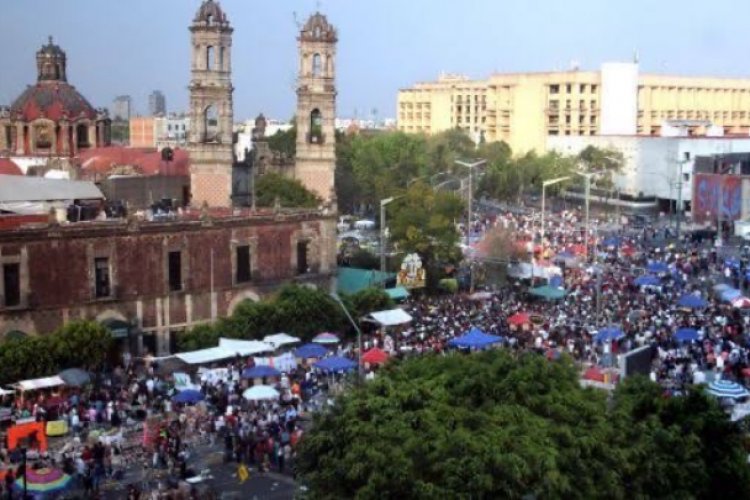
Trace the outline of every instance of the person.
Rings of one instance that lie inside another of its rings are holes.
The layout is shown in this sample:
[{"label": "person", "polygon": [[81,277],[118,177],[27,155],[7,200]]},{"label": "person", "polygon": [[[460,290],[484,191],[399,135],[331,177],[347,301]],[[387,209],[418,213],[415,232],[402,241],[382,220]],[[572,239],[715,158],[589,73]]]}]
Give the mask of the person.
[{"label": "person", "polygon": [[4,480],[5,484],[5,493],[8,500],[12,499],[13,490],[13,486],[16,478],[13,469],[8,469],[7,473]]}]

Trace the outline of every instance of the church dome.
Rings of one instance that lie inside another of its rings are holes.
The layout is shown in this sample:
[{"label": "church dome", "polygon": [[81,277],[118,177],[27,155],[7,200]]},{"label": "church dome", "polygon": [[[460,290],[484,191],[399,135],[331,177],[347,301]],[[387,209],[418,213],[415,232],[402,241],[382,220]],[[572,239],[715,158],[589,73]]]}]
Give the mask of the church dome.
[{"label": "church dome", "polygon": [[216,25],[227,24],[228,21],[218,2],[211,0],[205,0],[198,10],[194,19],[194,23],[199,24],[204,24],[209,26]]},{"label": "church dome", "polygon": [[30,86],[15,100],[10,109],[10,115],[12,119],[28,122],[41,118],[46,118],[56,122],[63,119],[75,120],[83,118],[93,120],[97,118],[97,112],[91,105],[72,85],[62,81],[40,81],[36,85]]},{"label": "church dome", "polygon": [[305,41],[322,42],[326,42],[335,43],[337,40],[337,34],[335,29],[328,21],[325,15],[317,12],[311,16],[302,28],[301,39]]}]

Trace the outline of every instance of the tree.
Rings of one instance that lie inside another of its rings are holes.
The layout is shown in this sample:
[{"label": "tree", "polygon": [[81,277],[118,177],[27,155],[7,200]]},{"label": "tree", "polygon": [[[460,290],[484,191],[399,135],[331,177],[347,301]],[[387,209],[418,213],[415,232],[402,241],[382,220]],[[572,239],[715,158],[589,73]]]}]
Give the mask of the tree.
[{"label": "tree", "polygon": [[461,252],[458,245],[459,237],[456,222],[464,215],[465,201],[452,193],[435,190],[421,183],[414,183],[402,198],[395,201],[389,206],[388,226],[392,240],[400,251],[407,253],[419,253],[427,273],[427,278],[432,287],[436,286],[439,279],[439,265],[456,264],[461,260]]},{"label": "tree", "polygon": [[553,362],[530,352],[516,359],[502,349],[469,355],[425,356],[386,366],[375,380],[339,396],[333,408],[316,416],[313,425],[300,442],[297,465],[312,498],[640,498],[659,497],[682,498],[748,497],[748,469],[737,429],[720,411],[717,404],[701,393],[659,402],[660,394],[650,386],[640,398],[616,392],[610,409],[604,392],[580,388],[577,370],[568,358]]},{"label": "tree", "polygon": [[348,260],[348,265],[351,267],[360,269],[377,270],[380,268],[380,261],[378,256],[366,249],[358,248],[360,249],[355,250]]},{"label": "tree", "polygon": [[264,336],[284,331],[280,324],[279,309],[275,302],[272,298],[271,300],[256,302],[249,300],[241,302],[235,309],[231,317],[225,319],[219,322],[218,327],[227,337],[241,339],[253,339],[258,340],[263,338]]},{"label": "tree", "polygon": [[394,307],[394,302],[386,292],[382,288],[369,287],[346,297],[348,304],[348,308],[355,319],[363,317],[373,312],[390,309]]},{"label": "tree", "polygon": [[105,361],[113,345],[112,333],[100,323],[92,321],[74,321],[66,324],[48,337],[56,363],[60,369],[75,368],[89,369],[93,370],[99,368]]},{"label": "tree", "polygon": [[279,331],[291,334],[300,337],[304,340],[309,340],[316,335],[322,332],[342,332],[346,327],[347,323],[343,312],[339,304],[325,291],[298,285],[285,285],[275,298],[274,302],[279,320],[277,324]]},{"label": "tree", "polygon": [[354,173],[353,166],[353,156],[352,137],[336,130],[336,155],[335,186],[337,201],[340,212],[345,213],[354,213],[358,211],[361,200],[360,188]]},{"label": "tree", "polygon": [[194,327],[188,331],[178,336],[177,341],[178,350],[181,352],[198,350],[217,346],[220,336],[219,329],[212,325],[208,324],[202,324]]},{"label": "tree", "polygon": [[427,143],[428,147],[427,156],[429,166],[433,173],[448,171],[452,172],[456,169],[455,165],[455,161],[462,158],[473,157],[476,155],[476,148],[474,142],[464,131],[459,128],[455,128],[434,135],[429,138]]},{"label": "tree", "polygon": [[604,149],[589,145],[579,153],[578,158],[579,163],[585,172],[597,174],[592,178],[594,185],[603,189],[610,190],[614,187],[614,175],[620,172],[624,164],[624,158],[622,152],[614,149],[603,148]]},{"label": "tree", "polygon": [[293,126],[287,130],[279,130],[274,134],[268,137],[267,139],[269,147],[272,151],[279,153],[287,158],[294,158],[296,155],[296,141],[297,131],[294,117],[292,120]]},{"label": "tree", "polygon": [[282,207],[305,208],[311,208],[316,207],[322,202],[316,195],[308,190],[297,179],[291,179],[275,173],[267,173],[257,178],[256,183],[257,205],[263,207],[272,207],[278,199]]}]

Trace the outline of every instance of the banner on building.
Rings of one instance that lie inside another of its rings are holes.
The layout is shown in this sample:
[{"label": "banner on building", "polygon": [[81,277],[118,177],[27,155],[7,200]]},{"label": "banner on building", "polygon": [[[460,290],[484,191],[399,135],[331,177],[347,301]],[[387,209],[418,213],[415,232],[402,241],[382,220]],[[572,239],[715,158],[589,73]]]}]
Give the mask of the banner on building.
[{"label": "banner on building", "polygon": [[691,210],[693,219],[699,223],[722,221],[732,221],[739,220],[748,214],[743,214],[743,183],[749,183],[750,179],[735,175],[705,174],[699,173],[694,176],[693,198]]}]

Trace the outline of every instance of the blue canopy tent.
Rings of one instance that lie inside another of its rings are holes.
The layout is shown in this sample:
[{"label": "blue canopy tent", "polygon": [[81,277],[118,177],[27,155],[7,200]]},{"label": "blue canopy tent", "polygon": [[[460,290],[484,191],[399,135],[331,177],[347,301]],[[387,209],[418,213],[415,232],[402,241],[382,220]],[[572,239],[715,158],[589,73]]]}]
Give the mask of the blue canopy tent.
[{"label": "blue canopy tent", "polygon": [[563,286],[563,280],[562,276],[558,275],[554,275],[550,277],[548,282],[550,286],[560,288]]},{"label": "blue canopy tent", "polygon": [[204,395],[199,391],[190,389],[187,389],[182,391],[177,394],[172,398],[173,402],[177,403],[188,404],[194,404],[204,399]]},{"label": "blue canopy tent", "polygon": [[313,367],[321,370],[327,373],[338,373],[350,371],[356,369],[358,363],[343,357],[334,356],[332,357],[324,358],[313,365]]},{"label": "blue canopy tent", "polygon": [[680,307],[692,309],[699,309],[704,308],[708,306],[708,302],[701,297],[693,294],[686,294],[679,299],[678,304]]},{"label": "blue canopy tent", "polygon": [[673,336],[676,341],[682,343],[686,342],[690,342],[699,340],[699,334],[697,330],[693,328],[679,328]]},{"label": "blue canopy tent", "polygon": [[447,344],[451,346],[461,348],[466,348],[483,349],[493,344],[502,342],[503,338],[495,335],[487,334],[476,327],[472,327],[468,332],[461,336],[451,339]]},{"label": "blue canopy tent", "polygon": [[709,384],[707,392],[712,395],[719,398],[736,399],[741,399],[750,396],[750,392],[743,386],[735,382],[727,380],[717,380]]},{"label": "blue canopy tent", "polygon": [[319,344],[308,343],[294,350],[294,356],[298,358],[308,359],[309,358],[319,358],[324,356],[329,352],[326,348]]},{"label": "blue canopy tent", "polygon": [[635,286],[657,286],[661,284],[661,280],[657,276],[651,275],[644,275],[637,277],[634,281]]},{"label": "blue canopy tent", "polygon": [[602,241],[602,245],[606,247],[619,247],[621,244],[621,238],[620,238],[616,236],[613,236],[606,238]]},{"label": "blue canopy tent", "polygon": [[647,268],[648,272],[658,274],[662,273],[666,273],[669,271],[669,267],[666,263],[658,261],[653,261],[648,264]]},{"label": "blue canopy tent", "polygon": [[277,377],[281,376],[281,372],[273,367],[269,366],[258,365],[247,369],[243,370],[242,374],[242,378],[256,378],[273,377]]},{"label": "blue canopy tent", "polygon": [[725,266],[736,269],[739,269],[741,266],[740,260],[735,257],[729,257],[731,258],[726,258],[724,262]]},{"label": "blue canopy tent", "polygon": [[595,337],[595,342],[605,342],[617,340],[624,337],[624,333],[621,328],[615,327],[605,327],[598,331]]},{"label": "blue canopy tent", "polygon": [[736,299],[742,296],[742,291],[732,288],[728,288],[718,293],[718,295],[720,300],[724,302],[731,302]]}]

